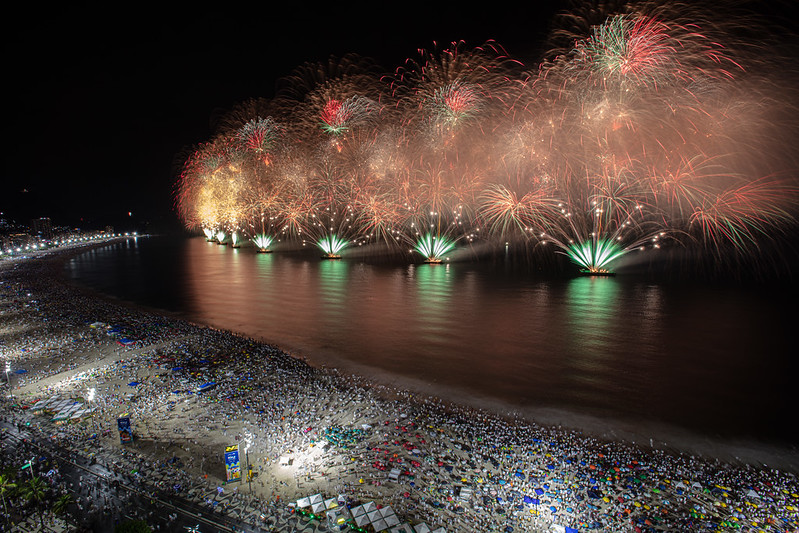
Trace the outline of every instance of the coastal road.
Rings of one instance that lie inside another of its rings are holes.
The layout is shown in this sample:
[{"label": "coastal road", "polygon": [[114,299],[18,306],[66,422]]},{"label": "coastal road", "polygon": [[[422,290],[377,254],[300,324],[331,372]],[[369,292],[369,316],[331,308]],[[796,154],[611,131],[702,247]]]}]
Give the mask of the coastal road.
[{"label": "coastal road", "polygon": [[[112,533],[116,522],[121,519],[139,517],[165,531],[186,531],[198,528],[202,533],[254,532],[271,531],[205,509],[180,497],[151,491],[137,485],[133,478],[95,462],[46,440],[38,438],[27,426],[0,421],[5,436],[3,446],[10,446],[25,456],[37,457],[33,467],[37,476],[43,476],[55,462],[60,478],[60,484],[68,488],[76,501],[84,502],[77,511],[82,518],[82,526],[93,532]],[[96,511],[89,511],[87,501],[95,503]]]}]

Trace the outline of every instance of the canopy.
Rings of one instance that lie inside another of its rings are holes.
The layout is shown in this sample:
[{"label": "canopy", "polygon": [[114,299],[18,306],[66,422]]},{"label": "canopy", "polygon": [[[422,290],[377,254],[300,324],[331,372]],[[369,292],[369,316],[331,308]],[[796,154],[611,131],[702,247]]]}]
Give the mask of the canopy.
[{"label": "canopy", "polygon": [[197,392],[203,392],[209,390],[213,388],[217,385],[215,382],[209,382],[202,384],[197,390]]}]

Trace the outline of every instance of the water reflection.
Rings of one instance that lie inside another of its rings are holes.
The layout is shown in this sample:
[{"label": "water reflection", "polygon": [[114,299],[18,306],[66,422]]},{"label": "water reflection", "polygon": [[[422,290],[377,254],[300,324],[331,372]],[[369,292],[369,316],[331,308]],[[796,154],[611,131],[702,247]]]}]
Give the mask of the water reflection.
[{"label": "water reflection", "polygon": [[[145,240],[85,254],[70,262],[70,272],[95,287],[144,303],[179,311],[195,321],[257,337],[326,364],[413,378],[440,390],[444,385],[462,393],[462,401],[480,395],[524,406],[549,407],[617,418],[637,418],[690,425],[703,431],[733,428],[739,412],[772,413],[772,419],[783,419],[791,404],[783,398],[791,372],[782,371],[791,359],[781,345],[796,321],[758,291],[708,290],[636,282],[620,277],[581,277],[563,281],[502,272],[485,265],[464,264],[372,265],[346,260],[320,260],[317,255],[259,254],[250,249],[235,250],[194,238],[167,247]],[[763,424],[759,430],[780,433],[780,424]],[[745,388],[754,394],[739,394]]]},{"label": "water reflection", "polygon": [[407,272],[410,283],[408,289],[413,296],[413,306],[411,310],[415,328],[412,332],[416,341],[422,345],[428,346],[440,344],[443,336],[452,331],[451,324],[453,316],[457,316],[458,310],[454,308],[452,300],[453,278],[450,265],[446,264],[422,264],[407,266]]},{"label": "water reflection", "polygon": [[349,265],[347,262],[338,260],[322,260],[318,268],[319,280],[319,293],[318,295],[324,309],[333,312],[339,310],[346,304],[347,296],[348,274]]},{"label": "water reflection", "polygon": [[569,281],[567,288],[565,303],[569,313],[569,338],[577,343],[581,351],[591,356],[601,356],[608,353],[611,343],[611,336],[614,329],[613,322],[618,319],[618,290],[617,281],[614,277],[582,276]]}]

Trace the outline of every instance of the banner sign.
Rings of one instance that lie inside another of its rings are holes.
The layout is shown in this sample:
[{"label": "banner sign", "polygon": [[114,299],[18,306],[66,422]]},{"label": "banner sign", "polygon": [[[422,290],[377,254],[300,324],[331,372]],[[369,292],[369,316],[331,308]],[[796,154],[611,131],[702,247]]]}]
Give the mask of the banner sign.
[{"label": "banner sign", "polygon": [[130,417],[122,417],[117,419],[118,427],[119,434],[121,443],[126,444],[132,442],[132,429],[130,419]]},{"label": "banner sign", "polygon": [[234,444],[235,445],[226,446],[224,455],[226,472],[226,479],[228,482],[235,481],[239,481],[241,477],[241,468],[239,456],[238,445]]}]

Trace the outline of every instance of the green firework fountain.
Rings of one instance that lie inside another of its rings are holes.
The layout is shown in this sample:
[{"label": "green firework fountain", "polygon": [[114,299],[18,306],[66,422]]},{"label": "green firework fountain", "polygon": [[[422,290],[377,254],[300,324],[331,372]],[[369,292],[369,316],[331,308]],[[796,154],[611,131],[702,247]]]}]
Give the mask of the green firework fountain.
[{"label": "green firework fountain", "polygon": [[441,263],[443,260],[442,256],[455,248],[455,242],[444,237],[440,236],[436,237],[429,233],[419,238],[415,245],[414,249],[425,257],[425,263]]},{"label": "green firework fountain", "polygon": [[348,241],[341,239],[334,234],[323,237],[315,244],[324,252],[323,259],[337,259],[341,258],[340,252],[347,246]]},{"label": "green firework fountain", "polygon": [[581,273],[592,275],[615,275],[608,267],[611,263],[626,253],[626,249],[611,240],[599,239],[586,241],[581,243],[573,243],[566,246],[566,255],[575,263],[582,267]]},{"label": "green firework fountain", "polygon": [[270,247],[273,241],[273,237],[269,236],[265,234],[260,234],[253,237],[252,241],[258,248],[258,253],[271,253]]}]

